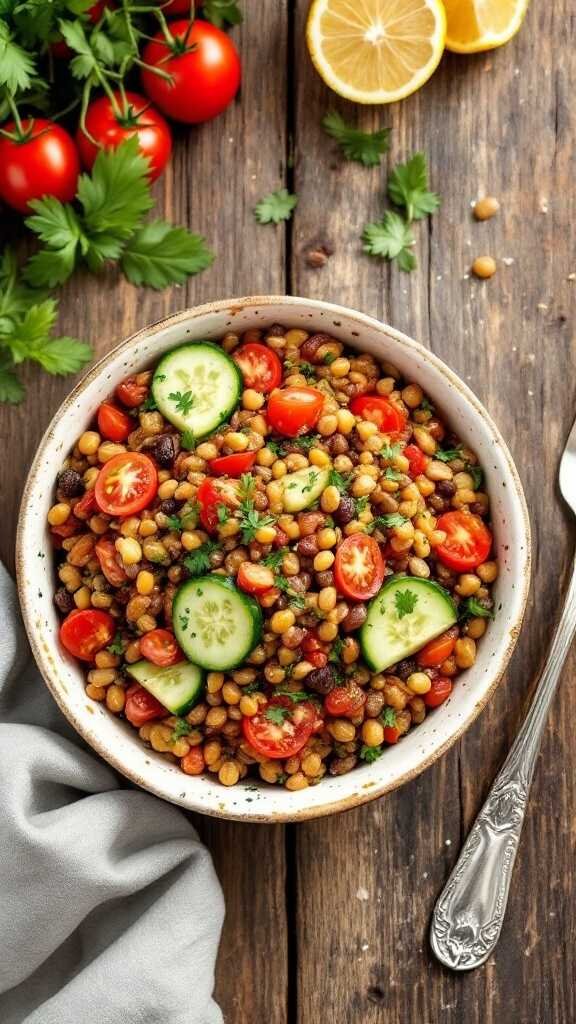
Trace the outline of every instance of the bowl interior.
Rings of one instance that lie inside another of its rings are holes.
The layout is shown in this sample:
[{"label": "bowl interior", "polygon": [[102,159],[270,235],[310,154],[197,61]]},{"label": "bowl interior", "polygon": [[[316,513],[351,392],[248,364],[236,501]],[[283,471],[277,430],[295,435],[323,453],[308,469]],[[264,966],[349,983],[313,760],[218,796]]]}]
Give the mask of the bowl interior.
[{"label": "bowl interior", "polygon": [[[380,795],[414,777],[454,742],[485,704],[501,676],[516,641],[526,600],[530,570],[530,544],[528,516],[520,482],[503,439],[474,395],[438,358],[410,339],[365,315],[314,300],[260,297],[223,302],[180,313],[128,339],[93,368],[62,405],[46,433],[33,463],[23,497],[17,543],[18,580],[26,627],[37,662],[54,697],[79,732],[112,765],[135,782],[162,797],[196,811],[243,820],[297,820],[341,810]],[[144,747],[133,729],[85,696],[81,667],[64,653],[57,640],[58,618],[51,599],[54,585],[51,549],[46,527],[46,512],[51,505],[55,476],[75,437],[87,426],[99,404],[122,378],[153,363],[161,354],[182,341],[219,338],[227,331],[269,326],[274,323],[326,331],[353,348],[369,352],[396,365],[408,379],[419,383],[463,441],[479,455],[492,501],[492,515],[500,574],[494,591],[498,613],[478,649],[477,663],[460,678],[449,700],[377,761],[339,777],[326,777],[318,786],[294,793],[251,780],[228,789],[206,777],[189,777],[158,755]]]}]

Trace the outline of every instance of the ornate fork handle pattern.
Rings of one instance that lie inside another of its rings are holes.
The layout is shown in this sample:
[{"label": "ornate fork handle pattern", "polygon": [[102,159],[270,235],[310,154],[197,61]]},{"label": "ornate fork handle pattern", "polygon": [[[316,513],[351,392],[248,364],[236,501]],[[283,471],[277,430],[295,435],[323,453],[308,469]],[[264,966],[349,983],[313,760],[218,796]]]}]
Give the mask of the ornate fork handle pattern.
[{"label": "ornate fork handle pattern", "polygon": [[485,962],[498,942],[505,914],[512,872],[518,848],[537,756],[550,705],[555,693],[561,670],[576,630],[576,564],[575,560],[562,614],[555,633],[551,649],[529,712],[502,768],[466,840],[458,860],[434,910],[430,934],[431,946],[438,959],[453,970],[470,970]]}]

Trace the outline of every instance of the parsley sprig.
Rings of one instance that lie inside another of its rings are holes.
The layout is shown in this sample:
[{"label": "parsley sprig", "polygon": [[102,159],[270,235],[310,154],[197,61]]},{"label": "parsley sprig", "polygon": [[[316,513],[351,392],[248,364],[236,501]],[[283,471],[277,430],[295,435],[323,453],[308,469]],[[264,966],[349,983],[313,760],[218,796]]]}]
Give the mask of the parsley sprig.
[{"label": "parsley sprig", "polygon": [[395,595],[395,604],[398,617],[400,619],[407,615],[412,614],[418,602],[419,598],[417,594],[407,588],[405,591],[398,590]]},{"label": "parsley sprig", "polygon": [[412,249],[415,244],[415,239],[408,225],[398,213],[389,210],[384,213],[381,222],[371,223],[366,226],[363,232],[364,251],[372,256],[386,259],[390,261],[396,261],[400,269],[407,272],[412,271],[417,265],[417,261]]},{"label": "parsley sprig", "polygon": [[398,207],[403,209],[405,216],[393,210],[385,211],[381,220],[367,225],[363,232],[364,251],[374,257],[395,261],[401,270],[411,272],[418,264],[413,250],[415,239],[410,226],[414,220],[419,220],[434,212],[440,204],[438,194],[428,191],[428,176],[426,159],[423,153],[417,153],[404,164],[398,164],[389,175],[387,192],[390,199]]},{"label": "parsley sprig", "polygon": [[260,224],[279,223],[290,219],[293,211],[297,204],[298,200],[297,196],[288,192],[287,188],[282,188],[263,197],[257,204],[254,210],[254,214],[257,220]]},{"label": "parsley sprig", "polygon": [[183,560],[183,564],[191,576],[201,576],[212,568],[211,558],[210,557],[214,551],[218,549],[218,545],[215,541],[208,540],[199,547],[187,554]]},{"label": "parsley sprig", "polygon": [[379,164],[381,157],[389,148],[389,128],[383,128],[377,131],[368,133],[347,124],[340,114],[331,111],[322,119],[322,126],[326,133],[337,141],[346,159],[361,163],[365,166],[374,166]]},{"label": "parsley sprig", "polygon": [[398,164],[391,173],[388,180],[388,195],[394,204],[405,209],[408,222],[422,219],[426,216],[435,212],[440,204],[440,199],[437,194],[428,190],[428,174],[425,154],[419,151],[408,162]]}]

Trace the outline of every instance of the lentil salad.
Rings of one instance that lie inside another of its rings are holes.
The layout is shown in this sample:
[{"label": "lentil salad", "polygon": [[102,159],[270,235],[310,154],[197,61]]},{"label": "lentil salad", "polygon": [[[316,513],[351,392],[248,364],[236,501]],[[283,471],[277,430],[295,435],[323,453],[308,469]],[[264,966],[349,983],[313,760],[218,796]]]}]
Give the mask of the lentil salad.
[{"label": "lentil salad", "polygon": [[67,650],[89,663],[86,693],[137,727],[143,741],[191,774],[214,773],[227,786],[251,773],[295,791],[374,759],[448,697],[457,674],[471,665],[492,612],[491,586],[498,566],[490,557],[489,504],[475,454],[460,443],[415,384],[402,380],[397,370],[324,335],[279,327],[225,336],[220,344],[180,345],[155,368],[124,381],[98,411],[96,428],[82,433],[57,480],[56,502],[47,516],[59,553],[57,605],[64,616],[61,639]]}]

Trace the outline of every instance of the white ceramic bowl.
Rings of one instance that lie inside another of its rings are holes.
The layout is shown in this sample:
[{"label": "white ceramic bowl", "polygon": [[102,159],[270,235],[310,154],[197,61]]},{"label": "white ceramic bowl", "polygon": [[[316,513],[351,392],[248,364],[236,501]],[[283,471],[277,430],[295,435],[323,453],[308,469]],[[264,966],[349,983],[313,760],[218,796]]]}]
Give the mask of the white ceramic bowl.
[{"label": "white ceramic bowl", "polygon": [[[235,819],[270,822],[307,819],[350,808],[381,795],[410,780],[443,754],[476,718],[500,680],[516,642],[526,602],[530,573],[530,531],[527,509],[519,477],[503,439],[476,397],[440,359],[406,336],[361,313],[324,302],[292,297],[250,297],[211,304],[181,312],[128,338],[92,368],[59,409],[39,446],[23,495],[17,541],[17,573],[24,620],[34,654],[46,682],[61,709],[85,740],[122,774],[154,794],[195,811]],[[162,353],[185,340],[218,339],[229,330],[239,331],[278,323],[327,332],[351,346],[394,364],[412,381],[419,382],[461,438],[477,453],[487,477],[500,573],[494,594],[498,613],[479,646],[476,664],[459,678],[450,699],[376,762],[339,777],[327,777],[317,786],[296,793],[250,780],[229,789],[207,777],[190,777],[143,745],[134,729],[85,696],[83,668],[63,651],[57,639],[58,619],[52,600],[54,581],[51,547],[46,527],[46,513],[51,504],[56,474],[74,439],[86,428],[97,408],[121,379],[152,364]]]}]

